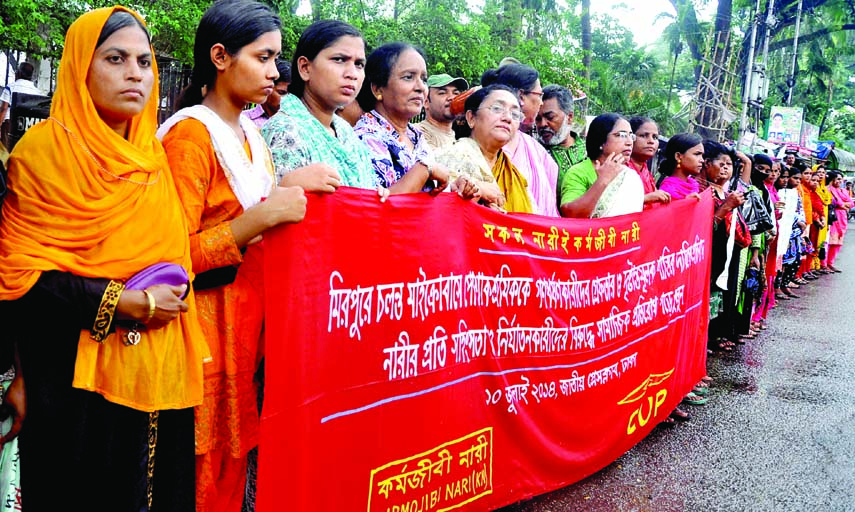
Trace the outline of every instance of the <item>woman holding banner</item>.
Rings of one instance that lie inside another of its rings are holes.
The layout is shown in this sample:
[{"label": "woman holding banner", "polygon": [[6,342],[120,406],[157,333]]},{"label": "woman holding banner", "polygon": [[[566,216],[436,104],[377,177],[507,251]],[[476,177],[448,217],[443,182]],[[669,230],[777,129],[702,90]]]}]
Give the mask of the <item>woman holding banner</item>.
[{"label": "woman holding banner", "polygon": [[[333,20],[324,20],[312,24],[303,33],[296,47],[292,63],[293,76],[288,95],[283,98],[279,110],[261,131],[271,149],[276,177],[281,186],[300,186],[307,192],[333,192],[339,185],[368,189],[376,188],[376,179],[367,148],[358,138],[349,124],[337,115],[337,111],[355,100],[364,80],[365,46],[361,33],[349,24]],[[381,188],[382,194],[388,194],[387,189]]]},{"label": "woman holding banner", "polygon": [[[194,297],[186,283],[191,261],[186,224],[164,150],[156,138],[158,74],[148,33],[140,16],[120,6],[90,11],[73,22],[66,36],[50,118],[30,129],[17,145],[9,161],[10,193],[3,206],[0,234],[0,302],[6,339],[17,341],[19,380],[26,374],[26,419],[20,436],[23,503],[28,511],[77,509],[121,511],[164,510],[191,512],[194,507],[193,407],[202,403],[203,361],[209,355],[197,321]],[[24,412],[18,403],[16,419]]]},{"label": "woman holding banner", "polygon": [[719,143],[712,141],[704,141],[704,153],[703,176],[699,180],[702,186],[711,188],[716,208],[713,220],[713,227],[711,271],[711,305],[709,335],[710,345],[713,349],[731,352],[735,345],[729,338],[732,332],[732,319],[736,302],[734,290],[737,281],[739,254],[751,244],[751,236],[747,226],[738,208],[744,201],[743,193],[739,190],[729,191],[728,187],[733,173],[734,154],[731,150]]},{"label": "woman holding banner", "polygon": [[527,183],[527,188],[531,201],[533,213],[553,217],[559,217],[557,199],[558,165],[552,157],[536,139],[530,135],[535,130],[535,120],[542,104],[543,91],[537,70],[529,66],[517,63],[511,63],[484,72],[481,77],[482,86],[494,85],[504,85],[512,89],[520,104],[523,118],[520,122],[520,129],[514,133],[503,149]]},{"label": "woman holding banner", "polygon": [[[392,194],[426,191],[436,195],[449,186],[449,170],[437,163],[421,132],[410,123],[411,119],[421,112],[427,92],[426,82],[427,78],[425,55],[420,49],[404,42],[394,42],[382,45],[372,52],[365,63],[365,75],[367,79],[360,90],[357,99],[364,113],[356,124],[355,132],[368,149],[377,179],[380,185],[389,189]],[[481,197],[477,188],[468,178],[462,177],[450,184],[451,191],[457,191],[465,200]]]},{"label": "woman holding banner", "polygon": [[459,138],[452,146],[440,150],[436,156],[437,161],[453,169],[451,173],[452,179],[462,175],[474,181],[481,194],[481,202],[485,205],[513,212],[532,213],[532,207],[525,179],[502,149],[517,130],[523,115],[519,102],[513,90],[503,85],[490,85],[474,92],[467,97],[464,106],[465,126],[471,132],[468,136]]},{"label": "woman holding banner", "polygon": [[227,0],[214,3],[203,16],[197,29],[194,47],[194,65],[191,81],[180,100],[181,109],[158,130],[171,165],[176,171],[176,184],[187,218],[192,259],[202,327],[214,360],[205,367],[205,401],[196,411],[196,511],[240,511],[245,495],[247,452],[257,445],[259,421],[256,386],[253,379],[261,356],[259,344],[263,320],[263,282],[261,237],[267,230],[278,225],[302,221],[306,210],[306,198],[301,187],[276,187],[269,150],[253,122],[240,114],[248,103],[263,104],[278,75],[275,60],[281,49],[280,19],[265,5],[250,0]]}]

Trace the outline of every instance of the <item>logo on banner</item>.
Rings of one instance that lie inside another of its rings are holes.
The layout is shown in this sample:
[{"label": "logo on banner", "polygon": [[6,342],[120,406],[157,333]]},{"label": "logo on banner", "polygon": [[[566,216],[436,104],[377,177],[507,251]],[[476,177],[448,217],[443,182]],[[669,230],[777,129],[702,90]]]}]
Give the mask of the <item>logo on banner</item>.
[{"label": "logo on banner", "polygon": [[461,507],[491,493],[493,489],[492,478],[493,428],[487,427],[423,453],[389,463],[372,471],[369,487],[368,512],[442,512]]},{"label": "logo on banner", "polygon": [[653,418],[657,418],[659,408],[665,401],[667,397],[667,389],[660,389],[651,395],[649,393],[672,376],[674,370],[673,368],[669,371],[664,373],[654,374],[650,374],[646,380],[618,403],[620,405],[638,404],[637,408],[631,413],[627,428],[627,435],[632,435],[639,427],[643,427]]}]

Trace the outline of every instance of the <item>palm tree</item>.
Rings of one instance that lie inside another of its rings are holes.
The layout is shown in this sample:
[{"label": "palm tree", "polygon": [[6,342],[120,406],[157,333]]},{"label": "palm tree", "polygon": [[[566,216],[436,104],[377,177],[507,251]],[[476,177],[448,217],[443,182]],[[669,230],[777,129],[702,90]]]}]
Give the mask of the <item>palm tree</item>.
[{"label": "palm tree", "polygon": [[682,33],[680,26],[676,17],[668,13],[661,13],[654,19],[654,23],[662,18],[671,18],[672,22],[664,30],[662,36],[668,45],[669,53],[672,57],[672,66],[668,89],[668,95],[666,103],[666,109],[670,108],[671,99],[674,83],[677,60],[684,48]]}]

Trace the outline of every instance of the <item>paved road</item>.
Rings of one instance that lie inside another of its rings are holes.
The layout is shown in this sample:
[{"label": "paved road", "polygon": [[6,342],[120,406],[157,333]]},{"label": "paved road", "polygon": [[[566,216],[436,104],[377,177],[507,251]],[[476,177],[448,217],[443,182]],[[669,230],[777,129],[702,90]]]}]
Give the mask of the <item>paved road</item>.
[{"label": "paved road", "polygon": [[855,511],[855,229],[837,260],[843,274],[829,275],[797,291],[803,298],[784,302],[771,312],[768,331],[731,354],[711,356],[707,368],[715,380],[707,406],[691,408],[693,420],[672,429],[659,427],[643,441],[604,470],[575,485],[505,508],[499,512],[632,511]]}]

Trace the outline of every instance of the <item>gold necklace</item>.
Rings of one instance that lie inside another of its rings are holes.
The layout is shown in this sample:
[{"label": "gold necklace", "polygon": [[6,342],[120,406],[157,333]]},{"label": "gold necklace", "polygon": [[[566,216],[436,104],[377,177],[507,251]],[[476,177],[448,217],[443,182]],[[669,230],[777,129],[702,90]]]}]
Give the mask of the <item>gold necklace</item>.
[{"label": "gold necklace", "polygon": [[53,121],[65,130],[86,153],[102,172],[114,178],[134,184],[145,186],[151,186],[155,184],[159,181],[162,170],[158,170],[157,174],[152,181],[144,182],[134,180],[117,175],[110,172],[97,160],[91,152],[79,139],[74,132],[73,132],[55,117],[51,116],[48,119]]}]

